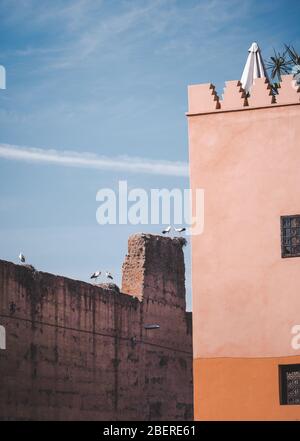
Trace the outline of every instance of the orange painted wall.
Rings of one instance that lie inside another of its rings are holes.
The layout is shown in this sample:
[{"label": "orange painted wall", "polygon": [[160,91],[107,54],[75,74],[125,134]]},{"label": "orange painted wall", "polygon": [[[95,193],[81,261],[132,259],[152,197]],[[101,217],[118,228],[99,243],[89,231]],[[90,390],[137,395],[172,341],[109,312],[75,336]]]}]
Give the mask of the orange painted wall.
[{"label": "orange painted wall", "polygon": [[194,359],[194,368],[195,420],[296,420],[300,420],[300,410],[298,405],[284,406],[279,404],[279,392],[278,364],[300,363],[300,356],[295,357],[269,358],[228,358]]},{"label": "orange painted wall", "polygon": [[[230,82],[224,96],[227,100],[226,105],[216,97],[214,89],[208,85],[192,86],[189,93],[190,111],[188,115],[191,189],[204,189],[204,234],[192,236],[193,339],[196,419],[249,419],[253,418],[272,419],[295,419],[300,416],[300,406],[278,406],[278,382],[273,371],[276,361],[284,357],[300,357],[300,350],[293,349],[291,343],[293,326],[300,323],[300,258],[281,259],[280,215],[300,214],[300,95],[292,85],[291,79],[287,76],[277,103],[273,105],[266,86],[260,81],[258,89],[254,90],[248,108],[236,82]],[[244,374],[249,373],[250,377],[247,394],[243,394],[238,385]],[[223,383],[216,382],[210,369],[215,373],[218,366]],[[230,368],[234,368],[235,375],[229,373]],[[219,399],[219,388],[224,399]]]}]

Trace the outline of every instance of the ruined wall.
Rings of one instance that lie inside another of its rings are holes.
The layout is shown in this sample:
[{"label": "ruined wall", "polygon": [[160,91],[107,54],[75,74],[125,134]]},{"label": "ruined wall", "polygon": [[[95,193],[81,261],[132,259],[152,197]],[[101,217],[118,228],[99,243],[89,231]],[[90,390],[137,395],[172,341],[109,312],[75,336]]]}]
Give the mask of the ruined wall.
[{"label": "ruined wall", "polygon": [[[29,268],[0,260],[0,324],[6,330],[6,350],[0,350],[0,419],[24,420],[187,420],[192,418],[192,367],[191,314],[185,312],[184,266],[181,241],[150,235],[135,235],[129,239],[129,250],[124,264],[123,281],[125,295],[113,284],[98,286],[36,271]],[[153,330],[145,329],[150,324],[158,324],[161,328]],[[132,270],[136,268],[131,278],[128,266],[129,259]],[[139,280],[140,291],[135,290]]]},{"label": "ruined wall", "polygon": [[279,93],[274,96],[266,78],[255,79],[249,98],[238,81],[226,82],[223,99],[219,99],[212,84],[193,85],[189,89],[189,111],[188,116],[191,187],[193,191],[198,188],[205,190],[205,224],[203,234],[192,236],[192,259],[195,419],[202,420],[300,420],[300,405],[280,405],[279,365],[300,363],[300,351],[291,344],[293,326],[299,324],[300,299],[299,295],[300,285],[299,258],[281,259],[281,216],[300,214],[300,124],[300,87],[296,84],[292,75],[284,75],[280,84]]}]

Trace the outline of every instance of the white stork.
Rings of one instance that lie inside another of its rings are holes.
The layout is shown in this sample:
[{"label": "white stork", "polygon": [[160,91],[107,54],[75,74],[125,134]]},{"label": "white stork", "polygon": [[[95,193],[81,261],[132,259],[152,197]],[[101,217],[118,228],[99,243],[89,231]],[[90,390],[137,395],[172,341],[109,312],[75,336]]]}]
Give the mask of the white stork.
[{"label": "white stork", "polygon": [[175,228],[175,231],[179,233],[181,233],[187,230],[186,229],[185,227],[178,227],[180,228]]},{"label": "white stork", "polygon": [[106,273],[105,273],[107,278],[113,280],[113,278],[112,274],[108,271],[106,271]]}]

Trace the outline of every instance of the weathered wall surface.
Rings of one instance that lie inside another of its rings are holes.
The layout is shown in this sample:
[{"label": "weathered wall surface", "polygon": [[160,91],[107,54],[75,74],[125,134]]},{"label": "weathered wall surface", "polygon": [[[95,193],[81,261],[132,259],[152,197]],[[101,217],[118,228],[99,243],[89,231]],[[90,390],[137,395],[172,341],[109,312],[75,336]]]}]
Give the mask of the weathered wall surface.
[{"label": "weathered wall surface", "polygon": [[[192,357],[191,314],[185,312],[184,263],[180,241],[148,235],[135,235],[129,239],[128,255],[124,264],[125,271],[130,257],[132,268],[136,267],[136,278],[126,278],[126,294],[120,293],[115,285],[94,286],[90,284],[36,271],[0,260],[0,324],[6,328],[6,350],[0,350],[0,419],[51,420],[187,420],[192,418]],[[129,294],[136,295],[135,286],[137,280],[141,280],[140,289],[141,301]],[[161,328],[153,330],[144,329],[146,324],[159,324]]]}]

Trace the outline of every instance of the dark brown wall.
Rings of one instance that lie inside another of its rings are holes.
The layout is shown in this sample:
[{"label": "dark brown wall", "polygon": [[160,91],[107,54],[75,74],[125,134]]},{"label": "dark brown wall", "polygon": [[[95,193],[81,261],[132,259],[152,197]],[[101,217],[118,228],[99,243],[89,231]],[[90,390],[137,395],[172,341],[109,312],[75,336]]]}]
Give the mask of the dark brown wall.
[{"label": "dark brown wall", "polygon": [[[6,350],[0,350],[0,419],[61,420],[187,420],[192,418],[192,354],[191,313],[185,312],[184,265],[181,240],[139,234],[129,238],[129,250],[123,266],[123,289],[127,294],[121,294],[115,285],[96,286],[86,283],[35,271],[29,268],[0,260],[0,324],[6,328]],[[159,324],[161,328],[154,330],[146,330],[144,325]],[[128,294],[137,295],[140,299]]]}]

